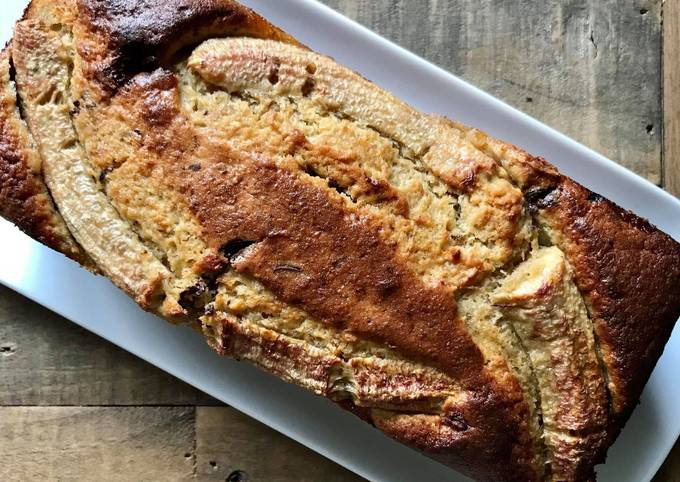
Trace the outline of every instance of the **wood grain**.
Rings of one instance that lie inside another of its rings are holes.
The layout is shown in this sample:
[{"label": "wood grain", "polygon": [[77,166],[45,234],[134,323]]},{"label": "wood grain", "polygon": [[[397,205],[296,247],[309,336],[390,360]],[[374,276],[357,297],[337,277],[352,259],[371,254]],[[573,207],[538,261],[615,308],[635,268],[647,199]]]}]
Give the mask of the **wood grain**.
[{"label": "wood grain", "polygon": [[664,6],[664,87],[664,155],[663,159],[664,171],[664,188],[676,196],[680,197],[680,0],[667,0]]},{"label": "wood grain", "polygon": [[661,181],[661,96],[661,2],[648,0],[552,0],[524,2],[513,0],[399,0],[323,0],[323,2],[410,50],[457,75],[631,169],[655,183]]},{"label": "wood grain", "polygon": [[196,417],[196,433],[197,437],[196,454],[196,479],[203,481],[247,480],[249,482],[261,481],[294,482],[357,482],[365,480],[260,423],[228,407],[198,407]]},{"label": "wood grain", "polygon": [[0,464],[0,480],[20,482],[38,480],[101,481],[174,481],[188,480],[194,476],[194,407],[0,407],[0,450],[3,460]]},{"label": "wood grain", "polygon": [[[680,0],[666,0],[663,5],[663,104],[664,126],[663,157],[663,185],[666,190],[675,196],[680,197]],[[680,439],[675,445],[665,462],[655,477],[653,482],[680,482]]]},{"label": "wood grain", "polygon": [[217,401],[147,363],[8,289],[0,285],[0,405],[172,405],[217,404]]}]

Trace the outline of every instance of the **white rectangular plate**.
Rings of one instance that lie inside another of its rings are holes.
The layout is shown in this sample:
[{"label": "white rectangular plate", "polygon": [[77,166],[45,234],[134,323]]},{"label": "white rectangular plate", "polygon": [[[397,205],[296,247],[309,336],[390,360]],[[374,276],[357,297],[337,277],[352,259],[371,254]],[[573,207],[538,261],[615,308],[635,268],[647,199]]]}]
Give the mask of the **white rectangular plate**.
[{"label": "white rectangular plate", "polygon": [[[200,335],[185,327],[176,327],[144,312],[105,279],[91,275],[62,256],[29,239],[6,221],[0,221],[0,282],[198,388],[270,426],[372,481],[463,481],[467,478],[393,441],[330,402],[277,379],[250,366],[218,357],[207,347]],[[511,142],[551,161],[565,174],[644,217],[680,241],[680,201],[622,167],[418,57],[402,49],[313,0],[246,0],[242,1],[315,50],[330,55],[423,111],[441,114],[488,131],[492,135]],[[598,469],[599,481],[635,482],[651,480],[680,433],[680,330],[677,326],[644,392],[640,405],[609,454],[607,463]],[[14,20],[19,18],[27,0],[3,0],[0,24],[0,41],[9,39]]]}]

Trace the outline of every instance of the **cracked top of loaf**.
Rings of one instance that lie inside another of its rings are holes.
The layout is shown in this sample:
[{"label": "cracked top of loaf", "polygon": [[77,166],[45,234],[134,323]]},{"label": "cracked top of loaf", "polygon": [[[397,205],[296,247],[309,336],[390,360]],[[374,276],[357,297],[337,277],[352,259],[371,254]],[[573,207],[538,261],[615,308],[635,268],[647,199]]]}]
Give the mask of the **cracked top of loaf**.
[{"label": "cracked top of loaf", "polygon": [[546,161],[454,121],[421,113],[325,56],[314,53],[248,9],[231,0],[33,0],[0,59],[0,213],[35,238],[109,278],[147,310],[200,329],[219,353],[243,359],[337,402],[391,436],[480,480],[588,480],[628,418],[680,312],[680,245],[646,222],[561,175]]}]

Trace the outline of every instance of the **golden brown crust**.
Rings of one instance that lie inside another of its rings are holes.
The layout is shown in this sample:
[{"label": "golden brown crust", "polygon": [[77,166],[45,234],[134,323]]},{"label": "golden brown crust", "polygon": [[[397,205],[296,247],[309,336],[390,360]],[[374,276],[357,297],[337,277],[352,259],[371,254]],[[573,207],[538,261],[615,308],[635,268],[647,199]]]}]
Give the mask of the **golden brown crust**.
[{"label": "golden brown crust", "polygon": [[615,415],[626,418],[637,403],[641,392],[680,314],[680,247],[675,241],[640,218],[591,192],[567,178],[562,178],[553,191],[536,204],[540,215],[551,228],[559,233],[558,242],[569,258],[574,268],[578,286],[587,300],[607,370]]},{"label": "golden brown crust", "polygon": [[[204,138],[191,136],[190,124],[179,109],[176,79],[170,73],[158,70],[150,74],[140,74],[118,94],[132,112],[139,112],[147,125],[140,126],[150,149],[163,154],[166,183],[181,192],[194,212],[210,247],[228,253],[231,266],[238,272],[254,277],[280,299],[299,308],[325,323],[365,339],[384,344],[411,358],[439,368],[458,382],[470,394],[453,412],[471,429],[445,444],[438,438],[413,439],[395,429],[392,435],[428,453],[456,452],[481,479],[511,468],[519,481],[537,479],[534,448],[527,434],[527,403],[517,382],[512,378],[499,383],[485,365],[485,361],[458,318],[456,304],[445,290],[425,287],[380,236],[380,227],[345,206],[340,197],[329,197],[326,191],[301,181],[296,173],[279,167],[263,156],[249,158]],[[266,343],[267,360],[257,362],[266,367],[273,359],[290,361],[269,370],[287,369],[299,372],[310,353],[299,353],[301,348],[278,340]],[[221,322],[220,350],[226,354],[256,359],[232,321]],[[333,363],[325,357],[322,372],[316,374],[327,378]],[[323,384],[322,380],[297,382],[309,387]]]},{"label": "golden brown crust", "polygon": [[[125,244],[97,243],[97,261],[109,273],[122,264],[117,284],[172,321],[198,322],[218,353],[246,359],[279,376],[332,399],[394,437],[480,480],[587,480],[633,407],[678,315],[680,292],[680,248],[669,237],[564,177],[544,161],[451,121],[425,116],[327,58],[312,53],[248,9],[231,0],[71,0],[61,3],[33,0],[19,29],[24,38],[45,38],[37,49],[24,42],[20,85],[44,156],[55,169],[76,162],[111,229]],[[28,143],[13,141],[0,157],[0,201],[8,200],[5,214],[44,242],[58,244],[41,234],[55,219],[17,200],[45,188],[39,175],[29,178],[28,161],[11,157]],[[556,252],[554,270],[542,273],[534,290],[491,294],[537,255]],[[137,264],[157,266],[152,290],[131,290],[126,282]],[[54,122],[68,135],[46,150]],[[111,236],[72,226],[73,235]],[[84,194],[63,189],[58,192],[72,202]],[[613,412],[610,417],[604,381],[609,381]],[[31,62],[54,66],[59,75],[44,68],[30,69]],[[40,107],[45,90],[55,106]],[[51,177],[56,188],[64,188],[64,178]],[[62,210],[67,222],[76,211]]]},{"label": "golden brown crust", "polygon": [[492,138],[480,131],[462,127],[479,147],[491,153],[504,165],[523,190],[532,210],[552,242],[563,250],[573,268],[576,283],[587,305],[599,348],[599,354],[606,378],[610,403],[610,412],[606,440],[595,434],[581,442],[590,456],[583,464],[580,473],[585,479],[590,473],[588,467],[603,461],[606,449],[616,438],[637,404],[641,394],[680,314],[680,244],[641,218],[562,175],[543,159],[535,157],[514,146]]},{"label": "golden brown crust", "polygon": [[48,191],[40,175],[40,157],[31,142],[28,131],[20,116],[16,101],[16,96],[11,83],[10,47],[6,47],[0,54],[0,79],[2,83],[0,97],[0,214],[13,222],[23,231],[35,239],[88,267],[93,265],[72,238],[63,220],[55,208]]},{"label": "golden brown crust", "polygon": [[[525,470],[532,465],[531,460],[525,458],[527,454],[516,450],[508,454],[498,450],[497,439],[489,438],[486,425],[474,426],[459,411],[453,410],[445,415],[416,413],[416,414],[375,409],[362,415],[382,431],[401,442],[421,450],[436,460],[455,468],[462,473],[479,481],[496,481],[501,480],[514,481],[538,480],[542,477],[535,472]],[[512,460],[511,465],[488,462],[499,459]],[[511,449],[511,444],[507,444],[501,445]]]},{"label": "golden brown crust", "polygon": [[482,148],[491,152],[502,162],[525,193],[525,197],[539,220],[547,229],[552,241],[564,251],[574,269],[577,284],[587,303],[601,350],[607,373],[613,413],[618,423],[625,421],[637,403],[641,393],[680,313],[680,244],[641,218],[560,174],[544,160],[531,155],[516,147],[491,138],[476,130],[470,130],[469,135]]},{"label": "golden brown crust", "polygon": [[93,41],[80,47],[80,53],[83,58],[90,61],[90,75],[109,93],[124,85],[132,76],[142,71],[150,71],[167,64],[183,47],[197,44],[204,39],[216,36],[251,36],[298,44],[294,39],[253,12],[232,0],[165,0],[162,4],[153,0],[82,0],[77,2],[80,23],[87,26]]}]

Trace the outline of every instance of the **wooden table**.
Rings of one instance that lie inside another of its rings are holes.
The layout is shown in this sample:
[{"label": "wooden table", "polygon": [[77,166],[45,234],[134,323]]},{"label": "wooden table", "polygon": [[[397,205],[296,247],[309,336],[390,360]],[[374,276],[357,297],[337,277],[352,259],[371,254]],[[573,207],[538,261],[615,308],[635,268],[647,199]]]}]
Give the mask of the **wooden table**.
[{"label": "wooden table", "polygon": [[[110,480],[329,481],[355,481],[361,479],[327,460],[14,293],[0,287],[0,480]],[[538,0],[527,2],[509,0],[324,0],[327,4],[415,52],[628,167],[678,196],[680,191],[680,0],[595,0]],[[680,481],[680,445],[676,447],[655,481]]]}]

